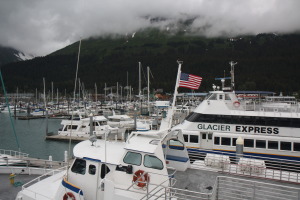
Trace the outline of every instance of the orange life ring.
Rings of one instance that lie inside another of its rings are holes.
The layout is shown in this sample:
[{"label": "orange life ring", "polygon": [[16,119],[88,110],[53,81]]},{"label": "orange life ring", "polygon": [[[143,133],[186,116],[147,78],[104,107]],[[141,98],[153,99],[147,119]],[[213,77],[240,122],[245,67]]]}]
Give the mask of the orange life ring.
[{"label": "orange life ring", "polygon": [[240,106],[240,102],[238,101],[234,101],[236,102],[233,102],[234,107],[238,108]]},{"label": "orange life ring", "polygon": [[142,188],[145,187],[150,180],[150,178],[148,174],[149,173],[147,173],[142,170],[139,170],[135,172],[133,176],[133,181],[137,186]]},{"label": "orange life ring", "polygon": [[74,193],[68,192],[64,194],[63,199],[64,200],[76,200],[75,196],[72,194]]}]

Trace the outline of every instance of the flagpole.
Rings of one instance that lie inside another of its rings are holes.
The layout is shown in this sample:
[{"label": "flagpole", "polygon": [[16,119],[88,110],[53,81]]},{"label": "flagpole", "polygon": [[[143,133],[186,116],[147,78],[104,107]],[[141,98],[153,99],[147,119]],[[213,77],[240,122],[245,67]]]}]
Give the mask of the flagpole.
[{"label": "flagpole", "polygon": [[173,113],[175,109],[175,107],[176,97],[178,92],[177,90],[179,86],[179,82],[181,74],[181,66],[183,62],[181,61],[177,61],[178,65],[178,71],[176,81],[174,92],[174,95],[172,104],[171,108],[168,109],[167,117],[162,119],[161,123],[160,130],[170,129],[172,126],[173,117]]},{"label": "flagpole", "polygon": [[176,82],[174,91],[174,95],[172,105],[172,111],[174,110],[176,101],[176,97],[178,93],[179,82],[181,73],[181,66],[183,63],[183,61],[177,61],[177,62],[179,66],[178,65],[178,70]]},{"label": "flagpole", "polygon": [[168,129],[170,129],[172,125],[173,116],[175,108],[176,99],[178,92],[179,82],[181,74],[181,66],[183,63],[183,61],[177,61],[178,65],[178,70],[176,82],[174,92],[172,106],[171,110],[168,112],[171,112],[167,115],[170,116],[170,117],[168,125]]}]

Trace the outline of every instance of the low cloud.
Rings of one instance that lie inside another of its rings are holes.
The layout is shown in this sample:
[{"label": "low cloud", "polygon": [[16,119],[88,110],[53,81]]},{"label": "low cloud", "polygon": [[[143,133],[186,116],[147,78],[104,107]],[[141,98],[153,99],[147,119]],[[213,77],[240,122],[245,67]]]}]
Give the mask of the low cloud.
[{"label": "low cloud", "polygon": [[[300,13],[298,10],[300,7],[300,0],[225,0],[221,1],[217,0],[156,0],[149,1],[145,0],[66,0],[62,1],[56,0],[28,0],[24,1],[16,0],[0,1],[0,45],[12,47],[31,54],[42,56],[50,53],[65,46],[77,41],[81,38],[111,34],[122,34],[131,33],[142,28],[153,26],[161,27],[165,29],[172,23],[175,27],[178,20],[192,19],[190,31],[209,37],[215,37],[224,35],[224,34],[232,36],[243,34],[253,34],[273,32],[280,33],[288,33],[295,32],[300,30]],[[163,20],[157,20],[153,23],[154,18]]]}]

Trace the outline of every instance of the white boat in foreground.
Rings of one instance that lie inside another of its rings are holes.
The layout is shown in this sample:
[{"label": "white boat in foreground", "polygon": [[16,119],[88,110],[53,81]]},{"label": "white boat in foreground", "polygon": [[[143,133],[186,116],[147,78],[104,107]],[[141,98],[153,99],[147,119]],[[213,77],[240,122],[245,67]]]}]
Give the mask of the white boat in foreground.
[{"label": "white boat in foreground", "polygon": [[186,149],[182,146],[182,150],[178,151],[178,149],[169,148],[170,144],[183,144],[183,136],[177,131],[165,131],[132,132],[127,141],[128,142],[109,141],[103,140],[91,141],[87,140],[80,143],[75,146],[73,151],[75,158],[73,163],[68,170],[52,176],[30,186],[25,188],[18,194],[17,199],[27,200],[32,199],[94,199],[141,199],[149,195],[156,197],[165,195],[167,187],[171,186],[170,175],[167,169],[168,166],[184,172],[190,164]]}]

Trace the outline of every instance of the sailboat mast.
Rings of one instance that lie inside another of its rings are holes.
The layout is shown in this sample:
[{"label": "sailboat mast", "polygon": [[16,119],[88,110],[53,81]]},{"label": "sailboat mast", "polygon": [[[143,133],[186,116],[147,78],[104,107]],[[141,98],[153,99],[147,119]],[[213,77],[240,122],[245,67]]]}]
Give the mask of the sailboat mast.
[{"label": "sailboat mast", "polygon": [[148,65],[147,70],[147,80],[148,78],[147,83],[148,81],[147,88],[147,95],[148,93],[147,97],[148,99],[147,98],[148,102],[148,111],[150,111],[150,79],[149,81],[150,77],[149,79],[150,73],[150,69]]},{"label": "sailboat mast", "polygon": [[141,62],[139,62],[139,95],[141,99]]},{"label": "sailboat mast", "polygon": [[97,104],[97,86],[95,82],[95,101]]},{"label": "sailboat mast", "polygon": [[105,99],[104,99],[106,103],[106,88],[107,90],[106,86],[106,82],[105,84],[105,89],[104,87],[105,95]]},{"label": "sailboat mast", "polygon": [[45,86],[45,79],[43,76],[43,83],[44,91],[43,90],[44,97],[44,106],[46,110],[46,99]]},{"label": "sailboat mast", "polygon": [[142,97],[141,94],[142,96],[141,87],[141,62],[139,62],[139,91],[140,105],[140,114],[142,114]]},{"label": "sailboat mast", "polygon": [[52,100],[51,98],[52,104],[54,102],[53,99],[53,81],[51,82],[52,94]]},{"label": "sailboat mast", "polygon": [[78,90],[79,94],[78,95],[78,106],[80,102],[80,92],[81,86],[80,77],[78,80],[79,85]]}]

